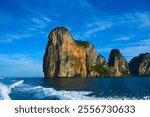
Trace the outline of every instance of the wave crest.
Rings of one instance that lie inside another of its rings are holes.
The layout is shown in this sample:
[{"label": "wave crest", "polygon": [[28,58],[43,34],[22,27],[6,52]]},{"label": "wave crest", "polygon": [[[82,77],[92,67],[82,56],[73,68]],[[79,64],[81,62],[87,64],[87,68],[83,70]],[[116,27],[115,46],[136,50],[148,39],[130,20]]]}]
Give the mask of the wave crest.
[{"label": "wave crest", "polygon": [[20,81],[18,81],[14,83],[9,86],[8,86],[4,84],[0,83],[0,100],[11,100],[10,96],[8,95],[10,94],[12,89],[22,84],[23,84],[24,81],[22,80]]}]

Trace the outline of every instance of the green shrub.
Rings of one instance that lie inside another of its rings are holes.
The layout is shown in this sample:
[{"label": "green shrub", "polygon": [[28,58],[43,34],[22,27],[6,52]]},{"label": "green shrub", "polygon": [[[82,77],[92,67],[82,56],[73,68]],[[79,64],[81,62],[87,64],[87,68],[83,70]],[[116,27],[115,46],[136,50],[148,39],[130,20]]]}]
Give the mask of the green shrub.
[{"label": "green shrub", "polygon": [[111,75],[111,72],[109,68],[106,68],[101,65],[97,65],[93,66],[89,69],[92,71],[98,72],[99,74],[103,76],[103,75],[107,76]]},{"label": "green shrub", "polygon": [[130,74],[129,75],[128,71],[122,71],[122,75],[125,76],[129,76]]}]

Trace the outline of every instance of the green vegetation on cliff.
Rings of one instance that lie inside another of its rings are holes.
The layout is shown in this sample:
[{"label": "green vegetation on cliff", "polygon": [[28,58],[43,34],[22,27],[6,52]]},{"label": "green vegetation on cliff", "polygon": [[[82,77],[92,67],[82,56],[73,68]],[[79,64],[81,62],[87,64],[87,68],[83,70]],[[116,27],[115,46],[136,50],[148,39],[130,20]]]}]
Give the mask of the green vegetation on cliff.
[{"label": "green vegetation on cliff", "polygon": [[85,41],[83,41],[75,40],[76,43],[80,46],[82,46],[86,48],[88,47],[90,43]]},{"label": "green vegetation on cliff", "polygon": [[122,73],[123,77],[127,77],[130,76],[129,72],[127,71],[122,71]]},{"label": "green vegetation on cliff", "polygon": [[98,72],[100,76],[110,76],[111,74],[111,73],[110,69],[105,67],[101,65],[94,65],[96,66],[92,66],[90,69],[91,71]]}]

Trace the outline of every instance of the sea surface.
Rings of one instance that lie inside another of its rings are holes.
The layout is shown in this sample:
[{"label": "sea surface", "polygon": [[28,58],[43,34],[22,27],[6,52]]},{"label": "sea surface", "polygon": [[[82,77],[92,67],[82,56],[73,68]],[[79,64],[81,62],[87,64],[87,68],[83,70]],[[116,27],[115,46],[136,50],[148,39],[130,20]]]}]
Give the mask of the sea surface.
[{"label": "sea surface", "polygon": [[150,100],[150,77],[130,77],[128,78],[58,78],[54,79],[34,78],[0,78],[0,99],[3,100],[106,100],[137,100]]}]

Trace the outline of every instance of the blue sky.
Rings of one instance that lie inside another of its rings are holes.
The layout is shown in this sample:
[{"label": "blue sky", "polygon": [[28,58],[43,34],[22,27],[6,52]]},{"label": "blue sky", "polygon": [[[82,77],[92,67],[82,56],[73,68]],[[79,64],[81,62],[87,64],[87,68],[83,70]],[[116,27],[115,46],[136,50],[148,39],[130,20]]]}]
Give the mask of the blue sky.
[{"label": "blue sky", "polygon": [[141,53],[150,52],[150,0],[86,0],[0,0],[0,65],[0,76],[27,77],[39,77],[43,76],[42,67],[43,56],[48,39],[47,36],[52,29],[58,26],[63,26],[68,28],[71,32],[74,38],[77,39],[91,42],[96,48],[98,53],[104,55],[108,60],[109,53],[112,48],[118,48],[126,59],[129,61],[133,57],[138,55]]}]

